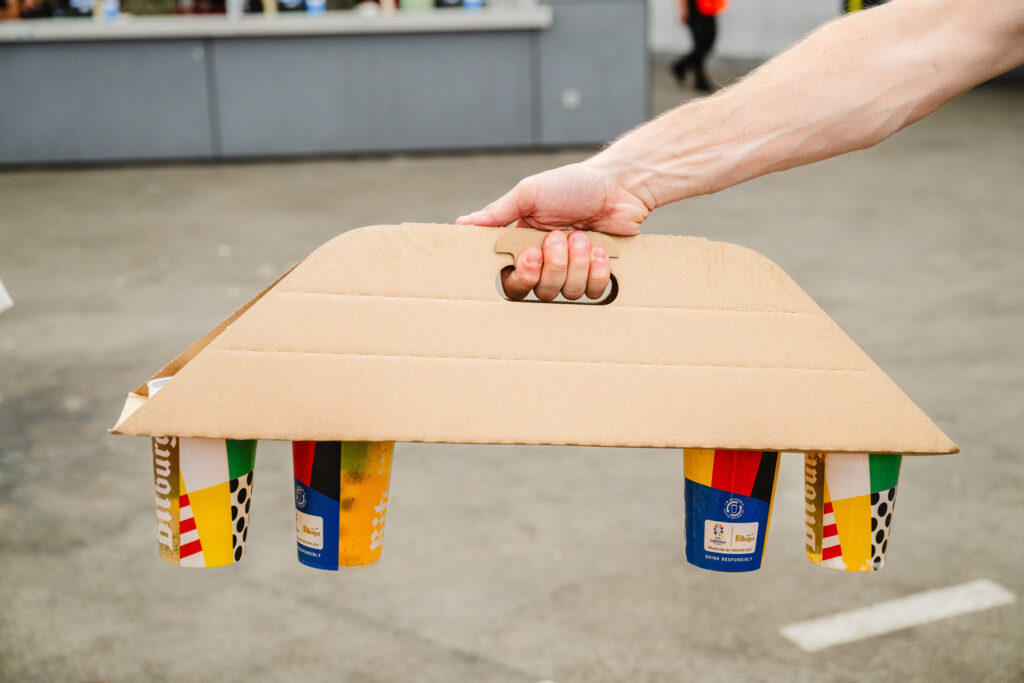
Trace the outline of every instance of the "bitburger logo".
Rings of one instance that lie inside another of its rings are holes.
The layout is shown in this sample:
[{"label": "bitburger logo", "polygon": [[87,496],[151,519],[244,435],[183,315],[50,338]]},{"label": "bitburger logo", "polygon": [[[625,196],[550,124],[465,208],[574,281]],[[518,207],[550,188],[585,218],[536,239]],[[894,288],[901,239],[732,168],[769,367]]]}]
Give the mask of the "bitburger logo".
[{"label": "bitburger logo", "polygon": [[154,437],[152,443],[154,470],[154,480],[158,541],[160,545],[160,553],[176,563],[179,544],[180,515],[178,506],[180,469],[179,468],[179,440],[175,437]]}]

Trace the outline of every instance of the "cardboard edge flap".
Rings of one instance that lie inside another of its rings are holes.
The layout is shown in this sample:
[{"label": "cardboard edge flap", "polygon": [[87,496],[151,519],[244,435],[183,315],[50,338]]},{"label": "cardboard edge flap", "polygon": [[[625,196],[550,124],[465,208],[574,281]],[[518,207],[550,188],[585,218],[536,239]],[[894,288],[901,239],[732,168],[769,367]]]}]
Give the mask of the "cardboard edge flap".
[{"label": "cardboard edge flap", "polygon": [[128,394],[120,416],[117,421],[114,427],[109,430],[111,433],[120,434],[119,429],[131,416],[138,409],[146,402],[147,398],[134,392]]}]

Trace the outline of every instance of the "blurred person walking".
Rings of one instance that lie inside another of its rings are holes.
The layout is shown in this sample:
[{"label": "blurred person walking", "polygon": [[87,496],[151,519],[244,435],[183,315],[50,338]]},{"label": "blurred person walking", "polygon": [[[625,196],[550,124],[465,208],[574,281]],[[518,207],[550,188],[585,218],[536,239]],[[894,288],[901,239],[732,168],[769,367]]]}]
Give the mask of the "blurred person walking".
[{"label": "blurred person walking", "polygon": [[693,47],[690,53],[681,57],[672,64],[672,72],[681,84],[686,81],[687,72],[692,70],[695,76],[695,88],[700,92],[709,93],[714,89],[705,71],[705,60],[713,48],[717,35],[717,24],[716,15],[722,12],[727,6],[727,0],[678,0],[679,4],[680,21],[688,27],[693,39]]}]

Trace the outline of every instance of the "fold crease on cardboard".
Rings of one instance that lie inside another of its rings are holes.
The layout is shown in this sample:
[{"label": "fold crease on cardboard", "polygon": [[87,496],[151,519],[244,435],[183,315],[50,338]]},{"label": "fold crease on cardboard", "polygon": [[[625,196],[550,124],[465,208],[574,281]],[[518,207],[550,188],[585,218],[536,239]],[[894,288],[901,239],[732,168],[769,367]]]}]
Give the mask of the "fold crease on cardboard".
[{"label": "fold crease on cardboard", "polygon": [[153,376],[175,376],[156,396],[148,399],[144,383],[130,394],[114,432],[119,434],[303,440],[342,440],[554,444],[835,452],[954,453],[958,448],[777,265],[747,248],[698,238],[652,235],[625,237],[594,235],[609,251],[619,290],[609,305],[591,306],[508,301],[496,288],[496,274],[529,244],[539,244],[545,234],[534,230],[415,224],[354,229],[327,243]]}]

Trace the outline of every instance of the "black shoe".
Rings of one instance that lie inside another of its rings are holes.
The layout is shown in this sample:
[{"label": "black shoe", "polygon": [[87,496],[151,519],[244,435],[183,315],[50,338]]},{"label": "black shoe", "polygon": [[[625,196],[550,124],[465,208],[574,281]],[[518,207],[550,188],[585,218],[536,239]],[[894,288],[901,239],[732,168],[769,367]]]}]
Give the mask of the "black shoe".
[{"label": "black shoe", "polygon": [[715,86],[710,82],[705,74],[701,72],[697,72],[696,75],[695,89],[700,92],[705,93],[711,93],[715,91]]},{"label": "black shoe", "polygon": [[691,60],[687,55],[676,60],[672,65],[671,70],[677,81],[681,86],[686,80],[686,75],[691,65]]}]

